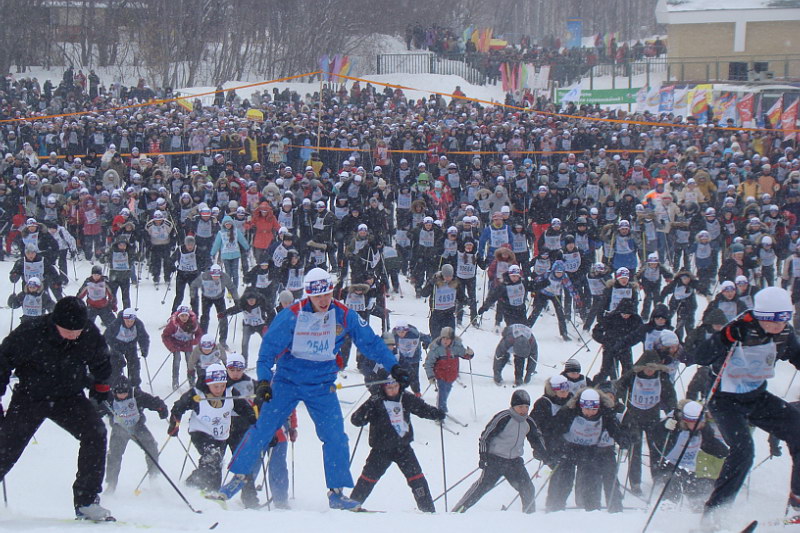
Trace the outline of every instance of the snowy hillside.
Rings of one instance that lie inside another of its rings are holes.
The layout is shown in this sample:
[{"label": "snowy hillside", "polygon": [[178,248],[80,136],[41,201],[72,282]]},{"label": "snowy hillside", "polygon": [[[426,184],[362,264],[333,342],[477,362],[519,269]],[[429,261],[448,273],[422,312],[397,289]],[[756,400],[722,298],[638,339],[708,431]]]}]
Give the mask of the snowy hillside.
[{"label": "snowy hillside", "polygon": [[[438,515],[424,515],[415,511],[412,495],[398,469],[391,467],[364,506],[370,509],[385,510],[388,514],[358,514],[329,510],[323,476],[321,447],[303,405],[299,406],[299,435],[295,451],[295,495],[291,511],[244,510],[238,499],[229,503],[229,511],[203,498],[193,489],[184,489],[191,503],[204,512],[195,516],[161,478],[137,497],[132,491],[146,470],[143,453],[131,442],[124,457],[119,485],[114,496],[103,496],[103,503],[122,522],[108,526],[72,522],[72,487],[78,443],[51,422],[45,423],[7,478],[9,508],[0,510],[0,530],[17,531],[99,530],[105,527],[118,531],[136,531],[143,526],[155,532],[206,530],[217,522],[217,532],[269,531],[412,531],[416,533],[452,531],[466,532],[545,530],[554,531],[639,532],[646,518],[643,501],[629,495],[625,498],[626,511],[621,515],[575,510],[549,514],[522,515],[518,502],[507,512],[500,511],[516,494],[506,482],[500,485],[465,515],[444,514],[444,500],[437,501]],[[507,408],[513,388],[496,386],[489,378],[474,376],[477,422],[472,413],[471,379],[465,374],[461,379],[466,388],[455,386],[449,401],[451,413],[470,427],[457,429],[461,435],[444,434],[448,484],[452,484],[477,466],[477,438],[494,412]],[[741,491],[730,517],[730,531],[738,531],[748,520],[777,518],[784,514],[791,460],[785,451],[783,457],[770,460],[754,473],[748,490]],[[599,346],[593,342],[582,351],[578,341],[564,342],[558,337],[555,316],[545,313],[535,327],[540,349],[539,372],[527,389],[534,400],[541,394],[543,380],[561,370],[563,362],[575,351],[585,373],[593,374],[599,368],[599,359],[588,373]],[[157,291],[150,280],[143,280],[139,296],[139,313],[152,337],[148,367],[153,374],[168,354],[160,341],[160,328],[166,321],[173,292],[162,306],[164,287]],[[416,438],[415,448],[435,498],[442,492],[442,452],[439,428],[429,421],[413,419]],[[484,316],[483,329],[470,328],[464,336],[465,342],[475,350],[474,373],[490,375],[494,349],[499,337],[491,331],[494,316],[491,311]],[[427,307],[413,298],[413,289],[404,282],[405,298],[394,297],[388,304],[393,317],[403,317],[427,332]],[[663,533],[688,530],[699,523],[699,515],[679,509],[658,512],[649,531]],[[177,480],[185,452],[172,438],[160,458],[167,472]],[[776,394],[783,395],[794,371],[787,363],[779,363],[778,376],[769,386]],[[342,410],[347,415],[364,397],[362,387],[341,390]],[[154,381],[154,392],[163,398],[171,392],[168,363]],[[167,423],[148,413],[148,424],[160,445],[165,443]],[[368,452],[365,433],[356,452],[352,472],[357,477]],[[765,433],[756,430],[756,462],[768,456]],[[447,499],[451,508],[475,477],[454,489]],[[347,371],[340,379],[344,385],[360,382],[360,375]],[[0,328],[8,330],[11,310],[0,310]],[[0,262],[0,279],[6,279],[12,262]],[[229,345],[238,350],[240,332],[229,334]],[[89,274],[90,266],[82,263],[77,270],[80,281]],[[694,371],[689,369],[678,384],[679,395]],[[352,448],[359,431],[346,423]],[[537,489],[546,481],[547,466],[534,482]],[[66,292],[73,294],[79,285],[72,278]],[[185,445],[190,442],[184,425],[179,436]],[[796,399],[800,380],[786,397]],[[429,403],[436,400],[432,389],[424,397]],[[544,496],[537,496],[537,508],[544,509]],[[527,467],[532,474],[539,464],[533,460]],[[251,354],[257,349],[257,337],[252,341]],[[507,367],[503,377],[510,378],[513,370]],[[12,286],[6,282],[3,299]],[[177,394],[166,400],[171,407]],[[625,465],[618,476],[625,480]],[[649,493],[649,483],[645,482],[644,493]],[[482,283],[478,281],[480,300]],[[216,327],[212,317],[211,332]]]}]

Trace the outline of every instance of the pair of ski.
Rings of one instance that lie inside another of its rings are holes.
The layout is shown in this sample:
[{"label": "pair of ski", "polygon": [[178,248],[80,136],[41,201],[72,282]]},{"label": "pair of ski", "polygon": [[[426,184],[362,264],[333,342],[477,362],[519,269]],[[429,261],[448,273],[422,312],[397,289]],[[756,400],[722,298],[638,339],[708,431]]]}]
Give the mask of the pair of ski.
[{"label": "pair of ski", "polygon": [[[460,432],[456,431],[450,427],[445,424],[444,420],[436,422],[442,427],[442,429],[454,435],[460,435]],[[468,427],[468,424],[463,423],[449,414],[446,414],[447,418],[451,420],[456,424],[464,428]]]},{"label": "pair of ski", "polygon": [[[223,496],[217,492],[207,491],[209,492],[202,491],[203,497],[209,500],[214,501],[220,505],[224,510],[228,510],[227,503],[228,500]],[[347,511],[357,513],[368,513],[373,514],[380,513],[384,513],[385,511],[374,510],[366,509],[362,507],[354,509],[347,509]],[[256,509],[257,510],[267,507],[272,503],[272,498],[267,502],[259,505]]]}]

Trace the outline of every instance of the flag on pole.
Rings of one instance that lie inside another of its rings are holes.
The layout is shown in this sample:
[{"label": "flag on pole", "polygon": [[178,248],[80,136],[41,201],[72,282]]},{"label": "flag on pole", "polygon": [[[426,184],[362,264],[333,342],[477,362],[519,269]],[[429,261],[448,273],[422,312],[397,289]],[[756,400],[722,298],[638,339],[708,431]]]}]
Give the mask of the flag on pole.
[{"label": "flag on pole", "polygon": [[769,127],[776,129],[780,123],[783,110],[783,95],[781,95],[767,112],[767,117],[769,121]]},{"label": "flag on pole", "polygon": [[753,122],[754,111],[755,95],[754,93],[746,93],[744,96],[740,97],[736,105],[739,116],[739,125],[746,127],[750,126]]},{"label": "flag on pole", "polygon": [[795,99],[783,112],[781,116],[781,128],[784,133],[784,140],[794,140],[797,136],[797,131],[798,105],[799,99]]}]

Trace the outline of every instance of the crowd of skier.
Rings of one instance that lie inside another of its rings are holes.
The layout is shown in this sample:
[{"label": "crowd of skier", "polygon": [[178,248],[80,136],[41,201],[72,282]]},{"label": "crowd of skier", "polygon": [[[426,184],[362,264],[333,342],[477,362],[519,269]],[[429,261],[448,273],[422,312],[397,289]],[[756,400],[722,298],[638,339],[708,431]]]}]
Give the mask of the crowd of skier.
[{"label": "crowd of skier", "polygon": [[[26,111],[0,128],[0,143],[8,152],[0,166],[0,220],[4,254],[11,258],[9,308],[22,311],[0,348],[0,392],[16,379],[0,433],[0,478],[8,473],[43,420],[50,418],[81,441],[74,498],[78,518],[111,519],[99,502],[104,475],[107,491],[115,490],[128,440],[144,448],[152,476],[161,470],[157,440],[147,427],[144,409],[168,420],[168,437],[179,437],[183,418],[200,459],[185,483],[223,501],[241,492],[245,507],[260,507],[255,481],[261,471],[272,489],[271,506],[289,507],[287,449],[297,439],[296,405],[304,401],[323,446],[330,507],[358,510],[392,462],[400,466],[421,511],[435,512],[434,499],[412,447],[411,414],[436,421],[444,432],[459,422],[448,413],[448,396],[463,375],[504,385],[504,367],[513,365],[511,406],[492,417],[478,442],[480,476],[453,508],[464,513],[504,476],[519,493],[524,512],[534,512],[536,496],[522,448],[528,439],[540,469],[548,467],[545,510],[563,511],[573,490],[578,507],[622,512],[624,495],[649,502],[642,486],[663,487],[659,501],[683,502],[713,521],[720,507],[731,504],[755,461],[751,425],[769,432],[771,455],[779,455],[784,440],[793,459],[800,448],[799,413],[786,400],[767,391],[767,379],[800,363],[800,349],[792,323],[800,289],[800,164],[792,142],[777,133],[681,123],[669,116],[657,122],[615,122],[609,113],[585,108],[585,118],[485,106],[455,98],[406,101],[401,92],[369,87],[356,93],[326,91],[321,102],[294,94],[273,102],[266,91],[259,98],[265,121],[252,122],[237,101],[186,111],[175,103],[40,119],[17,98],[12,106]],[[365,376],[367,400],[352,412],[351,424],[370,427],[370,454],[355,485],[335,379],[353,368]],[[538,318],[554,313],[568,358],[546,377],[538,400],[532,382],[549,347],[537,343]],[[138,315],[141,285],[155,285],[167,311],[157,340]],[[167,352],[175,403],[153,395],[148,355]],[[390,312],[391,301],[413,299],[429,307],[427,329]],[[462,335],[472,328],[497,333],[495,351],[468,346]],[[800,469],[794,464],[787,508],[800,511]],[[472,372],[472,358],[492,359],[492,376]],[[78,262],[92,264],[90,276],[74,288]],[[574,356],[586,349],[596,354],[585,370]],[[261,339],[257,357],[249,355],[253,337]],[[233,457],[225,477],[223,459],[228,447]],[[110,418],[108,445],[103,415]]]}]

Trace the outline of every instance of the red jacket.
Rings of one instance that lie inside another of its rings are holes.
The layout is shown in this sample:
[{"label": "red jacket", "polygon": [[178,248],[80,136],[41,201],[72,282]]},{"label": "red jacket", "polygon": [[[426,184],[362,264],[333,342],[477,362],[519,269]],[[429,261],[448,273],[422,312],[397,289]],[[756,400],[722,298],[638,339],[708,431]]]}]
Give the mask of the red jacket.
[{"label": "red jacket", "polygon": [[185,324],[181,323],[176,312],[170,317],[166,326],[162,332],[162,341],[170,352],[178,352],[180,351],[189,352],[200,342],[203,332],[199,326],[197,318],[194,312],[190,310],[189,318]]},{"label": "red jacket", "polygon": [[264,216],[259,208],[255,210],[249,223],[248,228],[255,228],[253,243],[253,247],[259,249],[267,249],[271,244],[275,235],[280,228],[280,224],[274,215],[272,209],[268,207]]}]

